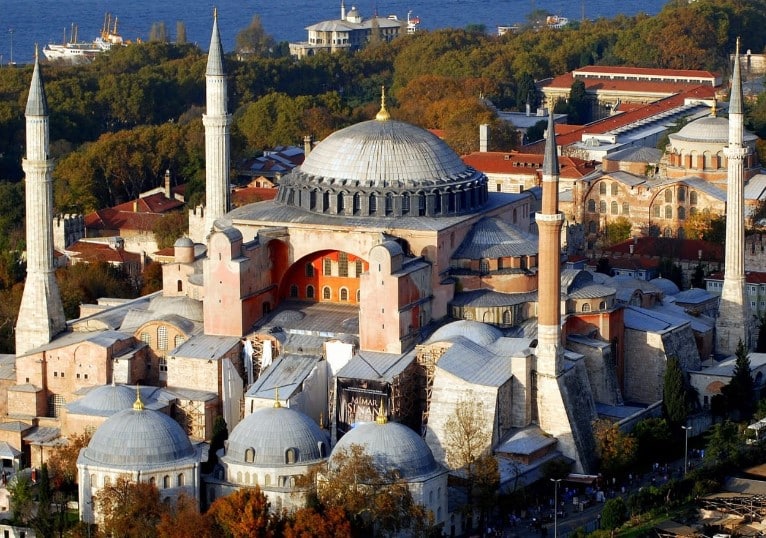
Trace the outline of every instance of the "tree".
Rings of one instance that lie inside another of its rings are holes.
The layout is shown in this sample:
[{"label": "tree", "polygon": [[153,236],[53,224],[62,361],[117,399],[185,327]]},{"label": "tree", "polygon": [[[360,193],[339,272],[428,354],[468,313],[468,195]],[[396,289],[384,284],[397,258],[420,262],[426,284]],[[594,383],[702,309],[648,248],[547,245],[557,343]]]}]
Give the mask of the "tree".
[{"label": "tree", "polygon": [[605,419],[599,419],[594,422],[593,431],[597,447],[597,452],[601,462],[601,470],[608,476],[614,476],[624,470],[635,462],[638,446],[636,440],[633,436],[621,432],[617,424]]},{"label": "tree", "polygon": [[729,412],[734,411],[737,417],[742,420],[747,420],[752,416],[754,404],[753,399],[754,383],[752,377],[751,367],[748,352],[743,342],[740,340],[735,351],[736,359],[732,379],[721,391],[726,400],[726,405]]},{"label": "tree", "polygon": [[568,123],[573,124],[586,124],[589,120],[590,99],[589,101],[586,91],[585,84],[582,80],[575,80],[571,85],[568,103]]},{"label": "tree", "polygon": [[677,429],[686,422],[687,417],[690,410],[686,375],[676,357],[670,356],[667,361],[663,385],[663,413],[673,428]]},{"label": "tree", "polygon": [[47,465],[43,464],[40,470],[37,486],[37,510],[35,515],[31,522],[31,524],[37,534],[41,536],[52,536],[54,531],[55,522],[51,512],[51,485]]},{"label": "tree", "polygon": [[615,245],[629,239],[631,235],[632,223],[628,217],[620,216],[606,224],[604,232],[605,240],[607,246]]},{"label": "tree", "polygon": [[152,226],[152,232],[159,249],[167,248],[173,246],[176,240],[188,233],[188,212],[184,211],[177,211],[162,215]]},{"label": "tree", "polygon": [[149,36],[149,42],[157,42],[164,43],[168,42],[168,34],[166,25],[167,24],[163,21],[151,23],[152,24]]},{"label": "tree", "polygon": [[275,41],[264,29],[259,15],[255,15],[251,21],[248,27],[242,30],[236,35],[235,42],[235,49],[238,54],[245,55],[268,56],[272,54],[275,46]]},{"label": "tree", "polygon": [[320,513],[312,508],[302,508],[296,511],[286,525],[284,531],[284,538],[348,538],[352,536],[350,524],[343,509],[339,507],[332,507]]},{"label": "tree", "polygon": [[207,515],[212,521],[218,536],[222,535],[232,538],[247,538],[255,536],[262,538],[274,538],[281,535],[282,521],[279,516],[270,512],[270,503],[257,485],[255,488],[242,488],[227,496],[216,499],[209,509]]},{"label": "tree", "polygon": [[736,463],[737,458],[744,446],[744,441],[741,435],[737,424],[728,420],[724,422],[716,424],[709,430],[707,437],[707,444],[704,454],[704,460],[705,464],[713,466],[718,465],[728,466]]},{"label": "tree", "polygon": [[82,433],[69,436],[66,444],[57,446],[53,451],[48,460],[47,465],[47,469],[50,473],[52,485],[55,490],[59,490],[72,488],[76,484],[77,470],[76,463],[81,449],[87,446],[92,436],[92,431],[86,430]]},{"label": "tree", "polygon": [[612,274],[612,270],[609,258],[605,257],[602,257],[598,260],[596,268],[596,272],[604,274],[611,276]]},{"label": "tree", "polygon": [[491,433],[487,425],[483,401],[476,399],[470,391],[467,396],[458,400],[454,413],[448,419],[445,426],[445,439],[444,443],[447,463],[453,469],[460,470],[464,475],[467,500],[466,508],[469,512],[473,510],[474,500],[478,501],[482,519],[486,514],[486,510],[491,503],[491,496],[499,484],[499,475],[497,463],[491,453]]},{"label": "tree", "polygon": [[186,26],[184,22],[180,20],[176,22],[176,44],[185,44],[187,41],[187,37]]},{"label": "tree", "polygon": [[144,482],[135,482],[128,476],[120,476],[114,481],[104,486],[94,497],[94,502],[103,519],[102,529],[106,536],[117,536],[129,538],[137,538],[154,535],[166,507],[160,500],[159,491],[154,485]]},{"label": "tree", "polygon": [[761,317],[759,321],[759,327],[758,338],[756,347],[755,352],[762,353],[766,352],[766,315]]},{"label": "tree", "polygon": [[184,494],[181,494],[173,506],[166,511],[162,513],[159,524],[157,526],[157,536],[160,538],[185,538],[191,536],[202,538],[214,538],[217,536],[213,531],[212,525],[210,519],[199,512],[198,503],[195,499]]},{"label": "tree", "polygon": [[333,508],[343,509],[348,516],[355,533],[370,534],[375,530],[393,533],[412,526],[417,515],[411,494],[405,482],[392,471],[381,472],[376,466],[372,456],[365,451],[361,445],[352,444],[349,448],[334,449],[331,467],[317,480],[317,495],[322,505],[328,509]]},{"label": "tree", "polygon": [[601,515],[601,524],[604,529],[611,530],[618,528],[628,519],[628,512],[627,507],[622,497],[617,497],[612,499],[607,500],[603,508]]},{"label": "tree", "polygon": [[684,276],[683,271],[680,265],[676,263],[670,258],[661,258],[658,268],[661,276],[674,282],[680,290],[684,288]]},{"label": "tree", "polygon": [[10,495],[12,518],[14,524],[22,526],[27,524],[33,518],[34,507],[33,490],[31,480],[27,474],[17,473],[8,483],[7,488]]},{"label": "tree", "polygon": [[642,420],[638,422],[631,433],[637,438],[638,444],[638,454],[639,460],[645,463],[655,462],[659,459],[669,459],[674,456],[667,449],[672,443],[672,433],[667,420],[663,418],[651,417]]}]

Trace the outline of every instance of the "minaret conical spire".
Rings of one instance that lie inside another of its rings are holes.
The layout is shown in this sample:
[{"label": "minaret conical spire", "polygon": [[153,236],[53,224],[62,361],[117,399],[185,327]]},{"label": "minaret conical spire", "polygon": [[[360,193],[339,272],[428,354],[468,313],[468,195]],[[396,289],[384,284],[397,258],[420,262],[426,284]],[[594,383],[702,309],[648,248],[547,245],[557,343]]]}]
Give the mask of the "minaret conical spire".
[{"label": "minaret conical spire", "polygon": [[555,125],[553,112],[552,109],[549,113],[548,124],[548,135],[545,147],[543,166],[542,173],[550,176],[559,174],[559,169],[557,151],[557,147],[555,137]]},{"label": "minaret conical spire", "polygon": [[729,105],[729,114],[743,114],[742,95],[742,89],[739,53],[739,38],[737,38],[732,77],[731,91]]},{"label": "minaret conical spire", "polygon": [[214,15],[213,26],[207,64],[206,75],[220,76],[224,75],[223,62],[223,51],[218,26],[217,7],[214,11]]},{"label": "minaret conical spire", "polygon": [[48,116],[48,111],[47,100],[40,72],[38,48],[36,44],[35,49],[35,60],[29,94],[25,112],[26,116]]}]

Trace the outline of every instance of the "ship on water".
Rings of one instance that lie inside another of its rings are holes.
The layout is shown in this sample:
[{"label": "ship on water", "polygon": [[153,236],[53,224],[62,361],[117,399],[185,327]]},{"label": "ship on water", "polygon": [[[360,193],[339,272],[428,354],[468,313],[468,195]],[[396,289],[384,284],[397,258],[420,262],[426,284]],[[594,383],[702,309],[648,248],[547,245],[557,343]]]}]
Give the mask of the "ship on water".
[{"label": "ship on water", "polygon": [[42,51],[48,61],[62,61],[77,64],[90,62],[99,54],[109,50],[114,46],[121,46],[126,44],[117,29],[117,17],[112,18],[112,14],[106,13],[100,36],[91,42],[78,42],[78,28],[73,23],[68,42],[65,29],[64,34],[64,42],[60,44],[49,43]]}]

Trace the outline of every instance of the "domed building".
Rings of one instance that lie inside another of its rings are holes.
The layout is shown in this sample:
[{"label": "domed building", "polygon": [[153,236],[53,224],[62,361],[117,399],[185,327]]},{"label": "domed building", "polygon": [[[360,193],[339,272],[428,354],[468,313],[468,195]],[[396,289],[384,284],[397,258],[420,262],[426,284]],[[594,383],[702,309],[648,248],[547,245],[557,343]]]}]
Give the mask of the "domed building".
[{"label": "domed building", "polygon": [[447,491],[447,470],[436,461],[429,447],[423,439],[407,426],[387,420],[384,414],[379,414],[375,422],[361,423],[344,435],[334,448],[328,464],[332,470],[335,455],[350,450],[352,445],[360,445],[372,459],[379,473],[384,474],[392,472],[407,484],[414,502],[423,506],[434,515],[434,525],[444,525],[448,516]]},{"label": "domed building", "polygon": [[81,450],[77,461],[80,515],[81,520],[91,523],[97,522],[100,518],[94,498],[102,488],[125,476],[136,482],[147,482],[156,486],[162,500],[174,502],[182,493],[200,502],[200,464],[206,456],[206,451],[193,445],[179,424],[167,415],[144,407],[141,397],[137,396],[132,408],[121,411],[111,416],[94,433],[87,447]]},{"label": "domed building", "polygon": [[275,510],[300,508],[305,505],[308,489],[301,479],[307,476],[312,467],[327,460],[330,451],[328,436],[313,420],[303,413],[275,404],[275,407],[258,409],[246,417],[233,429],[220,456],[220,467],[213,478],[207,480],[207,498],[210,503],[216,498],[227,495],[241,487],[259,487],[267,497]]}]

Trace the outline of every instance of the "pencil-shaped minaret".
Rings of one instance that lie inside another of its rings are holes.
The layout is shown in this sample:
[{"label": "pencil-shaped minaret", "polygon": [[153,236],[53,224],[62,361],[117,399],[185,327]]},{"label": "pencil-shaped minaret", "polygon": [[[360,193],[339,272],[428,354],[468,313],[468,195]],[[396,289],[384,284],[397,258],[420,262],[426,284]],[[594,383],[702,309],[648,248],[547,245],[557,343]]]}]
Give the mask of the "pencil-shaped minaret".
[{"label": "pencil-shaped minaret", "polygon": [[206,184],[205,233],[209,234],[215,220],[225,215],[229,209],[230,137],[231,116],[227,111],[227,82],[223,66],[223,51],[218,27],[217,10],[215,12],[206,72],[206,114],[202,115],[205,132]]},{"label": "pencil-shaped minaret", "polygon": [[542,209],[535,217],[539,232],[538,297],[538,332],[537,369],[538,375],[545,375],[555,377],[561,372],[563,365],[563,349],[561,341],[561,298],[560,293],[561,253],[560,240],[564,216],[558,209],[559,185],[559,170],[553,116],[550,112],[548,126],[548,134],[545,149],[542,173]]},{"label": "pencil-shaped minaret", "polygon": [[729,144],[723,151],[728,163],[725,252],[725,272],[716,325],[716,351],[721,354],[734,354],[740,340],[749,348],[748,331],[750,323],[749,305],[745,293],[745,283],[744,194],[744,170],[745,160],[751,151],[744,144],[744,122],[742,89],[739,54],[739,39],[737,41],[729,106]]},{"label": "pencil-shaped minaret", "polygon": [[32,349],[50,342],[55,335],[65,330],[66,322],[62,303],[54,272],[52,218],[53,197],[52,178],[53,161],[49,157],[49,123],[47,103],[40,71],[38,53],[36,49],[34,67],[26,109],[26,158],[21,162],[25,175],[26,237],[27,274],[15,332],[16,354],[21,355]]}]

